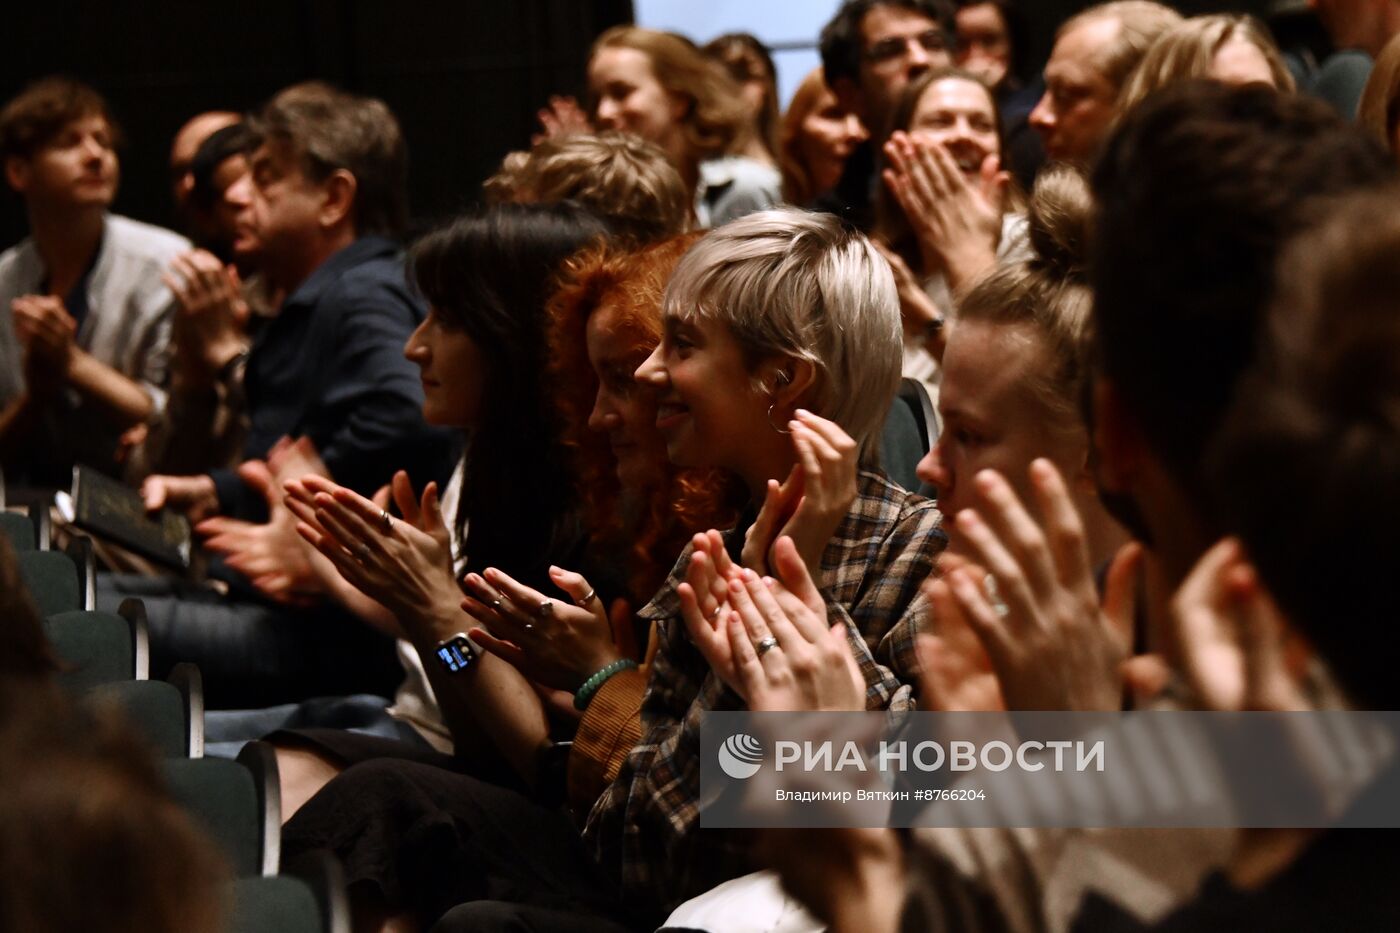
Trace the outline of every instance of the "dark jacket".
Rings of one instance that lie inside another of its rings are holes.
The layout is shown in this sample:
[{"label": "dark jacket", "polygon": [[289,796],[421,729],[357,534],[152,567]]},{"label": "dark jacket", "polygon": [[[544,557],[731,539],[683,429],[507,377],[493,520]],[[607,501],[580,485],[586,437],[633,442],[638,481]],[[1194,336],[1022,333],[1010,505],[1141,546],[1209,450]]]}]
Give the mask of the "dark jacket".
[{"label": "dark jacket", "polygon": [[[366,235],[329,258],[287,298],[277,316],[256,333],[244,377],[250,426],[243,452],[244,459],[262,459],[281,436],[310,437],[337,482],[368,496],[388,481],[396,469],[406,469],[417,485],[446,474],[452,461],[455,438],[451,432],[429,428],[422,419],[423,394],[417,367],[402,355],[406,341],[427,311],[407,283],[402,251],[391,239]],[[265,504],[230,469],[212,472],[223,514],[257,521],[265,515]]]}]

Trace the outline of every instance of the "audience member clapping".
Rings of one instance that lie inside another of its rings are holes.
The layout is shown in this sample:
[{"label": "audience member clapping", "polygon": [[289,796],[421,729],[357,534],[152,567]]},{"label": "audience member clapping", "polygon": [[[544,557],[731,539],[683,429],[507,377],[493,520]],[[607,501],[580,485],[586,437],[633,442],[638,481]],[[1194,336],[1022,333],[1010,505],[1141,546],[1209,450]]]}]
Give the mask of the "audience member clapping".
[{"label": "audience member clapping", "polygon": [[0,152],[9,184],[24,200],[31,236],[0,257],[0,452],[10,482],[67,488],[76,462],[120,477],[135,437],[127,434],[161,411],[166,402],[172,298],[160,276],[173,257],[189,247],[188,241],[170,232],[109,213],[120,175],[115,147],[121,135],[105,100],[92,88],[67,78],[47,78],[28,87],[0,111]]},{"label": "audience member clapping", "polygon": [[[391,491],[404,519],[392,519],[384,506],[314,474],[290,484],[288,506],[302,522],[297,528],[335,569],[319,574],[322,583],[360,619],[407,641],[398,653],[409,675],[397,702],[398,717],[415,728],[404,737],[442,749],[471,749],[478,773],[521,771],[533,780],[532,759],[548,728],[538,704],[513,702],[510,692],[530,689],[516,678],[498,683],[493,696],[479,678],[456,678],[438,662],[438,648],[470,628],[457,579],[468,569],[474,578],[489,568],[531,587],[547,587],[553,565],[576,566],[581,543],[574,514],[575,495],[544,379],[543,307],[563,260],[605,233],[602,222],[575,206],[504,206],[437,231],[415,246],[412,269],[432,310],[403,349],[422,374],[425,421],[471,433],[465,454],[441,496],[436,482],[422,482],[422,495],[415,494],[408,471],[395,474]],[[381,750],[350,735],[333,733],[300,741],[297,769],[322,775]],[[319,782],[297,787],[296,801],[304,800]],[[479,673],[488,678],[501,662],[490,658]]]},{"label": "audience member clapping", "polygon": [[[283,295],[277,315],[263,326],[246,359],[240,394],[248,424],[240,459],[246,465],[265,460],[283,437],[308,437],[338,483],[370,494],[402,467],[419,476],[436,476],[450,468],[451,436],[423,424],[421,381],[402,351],[404,340],[424,316],[421,300],[407,287],[400,247],[392,238],[406,220],[405,150],[397,122],[384,103],[313,83],[286,88],[265,106],[254,123],[260,142],[251,157],[235,250],[247,239],[271,294]],[[245,707],[301,699],[353,683],[361,691],[394,676],[389,644],[372,631],[347,628],[338,609],[287,609],[256,598],[245,576],[216,565],[215,571],[236,594],[230,599],[211,588],[115,575],[100,579],[99,604],[114,607],[131,594],[145,599],[152,624],[153,667],[161,672],[177,659],[200,664],[212,707]],[[282,491],[269,482],[247,483],[248,471],[220,466],[202,474],[149,476],[141,488],[148,508],[168,507],[196,519],[221,516],[217,534],[255,546],[266,538],[268,516],[276,513]],[[209,333],[228,334],[232,283],[226,270],[211,267],[194,276],[229,300],[199,319],[222,324]],[[334,654],[339,662],[304,667],[309,655],[327,661]]]},{"label": "audience member clapping", "polygon": [[1016,258],[1024,253],[1024,216],[1014,209],[1018,200],[1011,188],[1010,174],[1002,168],[1003,136],[997,108],[988,88],[969,74],[939,69],[910,84],[893,116],[892,132],[883,149],[882,189],[876,201],[876,234],[899,284],[905,339],[904,373],[925,381],[936,396],[943,323],[953,310],[953,295],[968,288],[1002,258]]}]

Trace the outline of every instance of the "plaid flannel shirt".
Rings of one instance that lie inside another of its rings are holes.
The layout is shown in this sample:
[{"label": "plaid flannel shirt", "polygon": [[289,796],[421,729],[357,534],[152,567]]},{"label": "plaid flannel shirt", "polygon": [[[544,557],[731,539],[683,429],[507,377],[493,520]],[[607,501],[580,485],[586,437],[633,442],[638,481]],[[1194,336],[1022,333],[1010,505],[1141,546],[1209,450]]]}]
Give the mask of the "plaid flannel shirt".
[{"label": "plaid flannel shirt", "polygon": [[[616,779],[593,806],[584,831],[585,840],[601,865],[618,879],[623,900],[653,925],[682,901],[751,870],[741,833],[699,829],[699,721],[703,711],[743,709],[743,701],[717,678],[686,633],[676,590],[689,563],[689,547],[642,616],[656,620],[659,644],[641,708],[642,736]],[[878,472],[860,472],[857,497],[823,554],[824,593],[830,622],[845,621],[867,686],[867,709],[910,709],[916,672],[915,637],[927,612],[918,591],[947,542],[935,504],[901,489]],[[742,544],[742,529],[725,536],[730,549]]]}]

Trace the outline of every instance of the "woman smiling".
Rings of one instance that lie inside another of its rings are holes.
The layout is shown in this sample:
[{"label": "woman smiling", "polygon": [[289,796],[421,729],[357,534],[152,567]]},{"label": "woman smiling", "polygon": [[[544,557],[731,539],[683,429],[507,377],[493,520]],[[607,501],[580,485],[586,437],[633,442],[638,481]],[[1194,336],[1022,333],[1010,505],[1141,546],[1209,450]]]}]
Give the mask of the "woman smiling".
[{"label": "woman smiling", "polygon": [[934,505],[892,484],[875,465],[880,429],[900,380],[900,321],[893,277],[868,239],[831,216],[773,210],[751,215],[710,233],[685,255],[666,288],[662,341],[636,377],[659,394],[657,421],[673,463],[724,469],[740,477],[750,494],[750,517],[730,533],[699,535],[642,616],[656,621],[658,646],[642,704],[643,735],[621,772],[590,813],[584,839],[635,909],[654,920],[676,904],[749,869],[751,853],[738,836],[699,829],[699,713],[737,707],[724,663],[713,667],[687,633],[681,607],[713,618],[726,601],[725,571],[740,561],[753,576],[791,565],[774,559],[773,542],[792,537],[797,553],[816,580],[831,623],[844,625],[869,709],[907,705],[914,676],[913,635],[923,613],[914,596],[945,542]]}]

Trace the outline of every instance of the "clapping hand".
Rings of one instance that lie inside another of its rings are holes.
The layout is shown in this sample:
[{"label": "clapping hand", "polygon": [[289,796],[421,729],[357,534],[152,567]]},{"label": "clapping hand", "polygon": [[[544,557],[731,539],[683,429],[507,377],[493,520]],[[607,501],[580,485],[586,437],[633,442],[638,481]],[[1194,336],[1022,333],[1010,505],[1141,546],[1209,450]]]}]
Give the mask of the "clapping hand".
[{"label": "clapping hand", "polygon": [[1206,552],[1172,598],[1169,613],[1170,652],[1182,674],[1205,709],[1232,711],[1247,710],[1296,711],[1310,709],[1301,685],[1301,672],[1286,637],[1287,626],[1236,538],[1225,538]]},{"label": "clapping hand", "polygon": [[262,495],[266,501],[269,517],[266,523],[258,524],[225,517],[210,518],[196,525],[195,531],[205,537],[204,547],[225,555],[228,566],[244,574],[259,591],[274,601],[292,605],[304,605],[326,589],[313,564],[313,555],[296,531],[296,517],[287,507],[283,487],[291,478],[313,473],[329,478],[329,472],[309,438],[293,439],[284,436],[270,449],[266,461],[247,461],[237,470],[243,481]]},{"label": "clapping hand", "polygon": [[791,538],[807,570],[807,575],[819,584],[822,579],[821,556],[857,494],[858,445],[838,424],[799,408],[789,426],[797,462],[784,482],[769,480],[765,498],[757,518],[747,533],[741,557],[743,565],[761,575],[769,574],[776,542],[782,535]]},{"label": "clapping hand", "polygon": [[175,257],[168,272],[162,278],[176,299],[178,311],[174,319],[172,336],[179,350],[175,358],[185,375],[205,382],[247,347],[245,332],[249,311],[236,268],[224,265],[215,255],[203,250],[193,250]]},{"label": "clapping hand", "polygon": [[695,598],[682,598],[682,611],[689,631],[704,633],[702,651],[712,663],[728,667],[721,675],[754,711],[864,710],[866,690],[863,676],[853,654],[846,625],[842,621],[829,626],[823,600],[792,540],[784,535],[774,546],[775,569],[783,579],[762,578],[749,568],[730,568],[726,582],[727,600],[712,619],[704,617]]},{"label": "clapping hand", "polygon": [[721,534],[713,530],[695,535],[692,540],[692,550],[684,581],[678,585],[677,592],[689,636],[719,678],[732,689],[738,690],[738,679],[726,629],[714,625],[729,604],[728,578],[736,568],[726,552]]},{"label": "clapping hand", "polygon": [[[998,678],[1007,708],[1015,710],[1116,710],[1121,708],[1124,684],[1121,668],[1130,648],[1135,582],[1142,549],[1134,543],[1122,547],[1110,567],[1101,605],[1089,560],[1084,527],[1061,476],[1050,462],[1041,458],[1030,466],[1030,477],[1044,520],[1044,529],[1026,511],[1005,479],[993,471],[980,471],[973,480],[983,506],[959,512],[954,521],[986,573],[963,566],[945,573],[944,580],[958,609],[981,643]],[[994,592],[988,592],[988,581],[995,581]]]},{"label": "clapping hand", "polygon": [[543,130],[531,138],[532,145],[536,145],[546,139],[551,139],[570,134],[589,133],[594,131],[589,118],[573,97],[563,96],[551,96],[546,107],[539,110],[537,115]]},{"label": "clapping hand", "polygon": [[27,352],[26,359],[31,370],[37,372],[42,364],[43,376],[59,379],[66,376],[74,348],[77,326],[60,299],[54,296],[26,295],[13,300],[11,308],[17,338]]},{"label": "clapping hand", "polygon": [[427,640],[439,640],[458,631],[463,620],[460,605],[461,593],[453,575],[450,535],[442,518],[436,483],[430,482],[418,501],[406,472],[398,471],[391,482],[392,494],[404,518],[394,520],[383,506],[326,479],[312,475],[288,486],[288,505],[300,519],[295,530],[327,558],[347,581],[393,614],[404,625],[430,625]]},{"label": "clapping hand", "polygon": [[1009,174],[1000,170],[998,157],[989,154],[982,162],[977,183],[970,182],[945,146],[896,130],[883,149],[890,165],[883,172],[883,179],[904,212],[921,246],[941,257],[950,287],[955,291],[974,280],[995,262]]},{"label": "clapping hand", "polygon": [[551,566],[550,579],[566,594],[567,600],[548,597],[520,583],[501,571],[490,567],[482,574],[468,574],[465,581],[471,593],[461,601],[462,608],[486,627],[473,629],[468,636],[481,648],[506,660],[532,681],[557,690],[576,692],[590,676],[623,657],[618,634],[633,623],[630,607],[625,600],[616,600],[608,611],[592,586],[580,574]]},{"label": "clapping hand", "polygon": [[946,712],[1004,710],[1005,705],[997,675],[980,641],[968,623],[949,585],[948,576],[956,571],[965,570],[976,580],[985,579],[986,572],[964,558],[945,551],[939,561],[939,573],[925,581],[921,588],[930,606],[930,623],[935,631],[918,635],[916,650],[920,672],[919,709]]},{"label": "clapping hand", "polygon": [[307,605],[321,589],[302,548],[295,530],[295,519],[284,505],[281,484],[265,461],[248,461],[238,466],[239,477],[265,498],[269,517],[266,523],[254,523],[222,516],[206,519],[195,526],[195,532],[204,538],[204,545],[208,550],[225,555],[226,564],[249,579],[256,588],[275,601],[291,605]]}]

